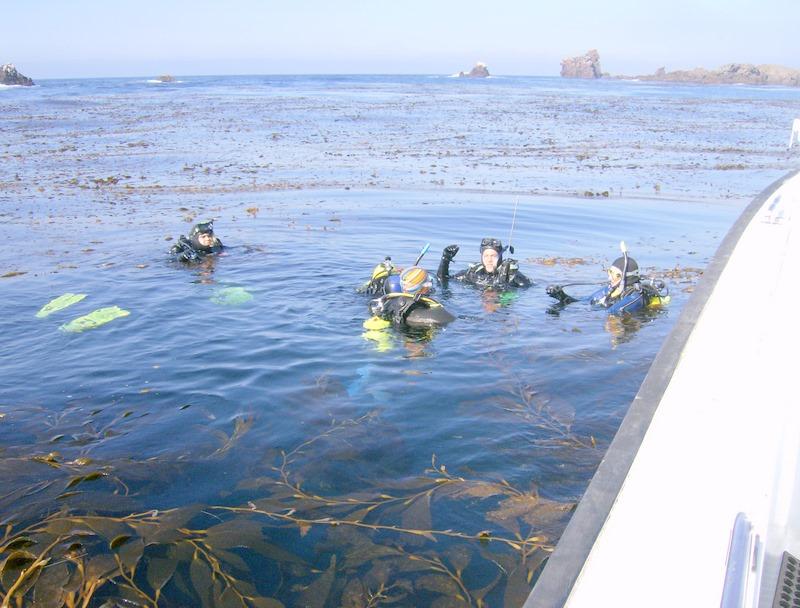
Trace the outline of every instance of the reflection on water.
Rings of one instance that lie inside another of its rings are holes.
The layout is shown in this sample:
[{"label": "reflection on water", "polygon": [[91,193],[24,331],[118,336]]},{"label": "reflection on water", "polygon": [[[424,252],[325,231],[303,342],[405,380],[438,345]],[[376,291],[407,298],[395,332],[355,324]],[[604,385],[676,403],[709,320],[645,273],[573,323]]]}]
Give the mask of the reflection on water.
[{"label": "reflection on water", "polygon": [[[319,191],[198,202],[215,208],[216,229],[229,247],[224,255],[191,268],[167,261],[165,236],[181,230],[170,200],[139,209],[136,239],[121,238],[130,228],[127,210],[106,210],[102,222],[73,226],[57,221],[46,227],[47,246],[28,237],[33,229],[21,215],[8,224],[14,248],[0,253],[0,262],[24,258],[28,274],[3,279],[0,426],[0,507],[3,560],[0,582],[5,593],[51,598],[49,605],[134,606],[234,606],[521,605],[579,499],[698,274],[678,270],[704,266],[739,208],[720,204],[628,201],[590,202],[552,198],[519,202],[514,239],[522,270],[538,284],[517,294],[484,293],[456,283],[436,295],[458,319],[436,332],[364,331],[368,298],[354,291],[375,261],[390,253],[398,265],[410,265],[427,239],[433,244],[422,264],[432,271],[445,244],[460,243],[459,263],[474,261],[480,237],[508,231],[515,201],[500,195],[387,194]],[[547,283],[594,280],[624,237],[646,273],[669,277],[673,302],[662,311],[622,320],[574,303],[556,316],[548,314]],[[64,334],[58,326],[90,311],[115,304],[131,314],[82,334]],[[40,320],[34,316],[45,303],[67,292],[87,296]],[[555,258],[589,263],[542,263]]]}]

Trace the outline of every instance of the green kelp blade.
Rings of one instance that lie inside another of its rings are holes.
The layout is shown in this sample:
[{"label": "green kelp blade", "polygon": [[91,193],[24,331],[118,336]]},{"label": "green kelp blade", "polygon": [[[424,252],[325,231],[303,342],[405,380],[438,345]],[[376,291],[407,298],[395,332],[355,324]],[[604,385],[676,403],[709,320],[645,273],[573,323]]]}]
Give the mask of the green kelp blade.
[{"label": "green kelp blade", "polygon": [[53,313],[68,307],[82,300],[86,297],[86,294],[80,294],[66,293],[52,300],[41,308],[36,314],[36,318],[44,318]]},{"label": "green kelp blade", "polygon": [[227,287],[216,290],[212,296],[211,301],[216,304],[226,306],[238,306],[249,302],[253,299],[253,295],[245,289],[241,287]]},{"label": "green kelp blade", "polygon": [[112,307],[101,308],[81,317],[76,318],[60,327],[62,331],[73,333],[78,333],[101,326],[117,318],[128,316],[130,312],[113,305]]}]

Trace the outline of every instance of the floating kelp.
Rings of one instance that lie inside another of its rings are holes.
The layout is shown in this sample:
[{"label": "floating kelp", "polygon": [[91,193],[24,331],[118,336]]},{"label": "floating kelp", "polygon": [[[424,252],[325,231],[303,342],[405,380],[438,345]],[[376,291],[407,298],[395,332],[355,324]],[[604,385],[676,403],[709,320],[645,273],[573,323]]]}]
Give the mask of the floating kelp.
[{"label": "floating kelp", "polygon": [[[290,450],[281,452],[272,466],[265,462],[259,477],[240,482],[236,495],[248,487],[251,498],[239,504],[200,505],[162,510],[138,510],[122,516],[83,510],[72,502],[79,494],[64,497],[61,510],[34,521],[9,518],[0,536],[0,606],[45,605],[55,608],[100,605],[188,605],[204,607],[278,608],[291,605],[368,607],[387,604],[452,606],[521,605],[552,546],[551,539],[575,505],[542,499],[534,490],[523,491],[503,480],[471,479],[451,472],[433,456],[429,467],[418,477],[367,482],[357,491],[330,494],[306,487],[318,460],[329,460],[324,447],[336,444],[346,445],[377,432],[378,414],[372,413],[337,422]],[[65,475],[63,488],[76,491],[119,475],[91,460],[70,460],[52,452],[33,461]],[[461,505],[472,509],[479,503],[488,514],[483,531],[437,527],[436,521]],[[250,417],[236,417],[231,435],[208,458],[217,458],[246,445],[237,441],[253,425]],[[116,498],[105,501],[103,512],[121,504]],[[128,490],[119,479],[114,495]]]},{"label": "floating kelp", "polygon": [[[572,428],[576,413],[574,407],[557,395],[543,394],[536,389],[533,379],[527,376],[523,378],[514,364],[499,353],[490,361],[499,379],[505,376],[504,391],[491,399],[489,403],[504,415],[516,416],[534,432],[529,433],[531,442],[538,446],[546,446],[572,448],[596,448],[596,439],[592,436],[581,436],[575,433]],[[477,399],[462,402],[461,407],[477,407],[485,412],[487,400]]]},{"label": "floating kelp", "polygon": [[249,302],[253,299],[253,295],[245,289],[241,287],[228,287],[215,290],[214,294],[210,298],[213,303],[224,306],[237,306],[245,304]]},{"label": "floating kelp", "polygon": [[130,312],[113,305],[112,307],[101,308],[81,317],[76,318],[60,327],[61,331],[72,333],[78,333],[99,327],[108,323],[118,318],[128,316]]},{"label": "floating kelp", "polygon": [[38,318],[44,318],[58,311],[68,307],[82,300],[86,297],[86,294],[80,294],[66,293],[52,300],[41,308],[35,315]]},{"label": "floating kelp", "polygon": [[583,258],[543,257],[534,257],[523,260],[527,263],[549,266],[557,266],[555,265],[571,267],[596,263],[594,260]]}]

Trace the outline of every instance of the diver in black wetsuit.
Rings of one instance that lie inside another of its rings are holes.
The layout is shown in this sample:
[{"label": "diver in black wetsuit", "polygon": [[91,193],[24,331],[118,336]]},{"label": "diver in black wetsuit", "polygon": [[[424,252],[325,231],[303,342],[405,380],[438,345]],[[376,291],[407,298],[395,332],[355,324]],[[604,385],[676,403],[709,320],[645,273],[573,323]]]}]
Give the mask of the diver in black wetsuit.
[{"label": "diver in black wetsuit", "polygon": [[439,302],[427,296],[431,289],[431,282],[427,271],[417,266],[413,266],[404,271],[400,276],[400,291],[387,292],[385,295],[370,302],[369,308],[373,316],[389,322],[396,327],[426,328],[443,326],[455,319]]},{"label": "diver in black wetsuit", "polygon": [[209,220],[195,225],[191,230],[188,238],[182,235],[179,238],[178,243],[171,248],[170,253],[174,256],[176,260],[187,263],[196,262],[211,254],[217,254],[223,251],[224,247],[222,243],[214,234],[213,221]]},{"label": "diver in black wetsuit", "polygon": [[481,263],[470,264],[467,269],[460,271],[454,275],[449,275],[449,266],[459,249],[459,245],[449,245],[444,249],[438,270],[437,275],[443,285],[447,284],[448,279],[452,278],[483,289],[501,291],[511,288],[526,288],[534,284],[519,269],[517,261],[513,259],[503,259],[504,248],[501,241],[495,238],[487,237],[482,240],[480,248],[481,256]]}]

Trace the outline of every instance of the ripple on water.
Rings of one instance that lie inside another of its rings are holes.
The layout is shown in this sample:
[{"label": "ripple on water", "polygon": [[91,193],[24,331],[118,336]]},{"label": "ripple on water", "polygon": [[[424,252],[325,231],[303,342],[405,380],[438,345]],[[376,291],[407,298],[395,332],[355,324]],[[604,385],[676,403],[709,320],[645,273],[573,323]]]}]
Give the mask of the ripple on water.
[{"label": "ripple on water", "polygon": [[[462,243],[454,270],[476,259],[479,236],[507,234],[515,201],[499,195],[478,197],[391,192],[389,210],[381,193],[297,193],[218,203],[217,229],[231,247],[226,255],[200,268],[181,268],[153,252],[154,243],[165,250],[164,233],[177,230],[155,203],[136,241],[119,240],[115,220],[85,228],[82,239],[99,242],[67,269],[20,239],[19,248],[36,270],[3,282],[7,296],[0,304],[0,326],[3,336],[0,418],[2,513],[17,522],[32,522],[60,509],[71,514],[138,515],[124,524],[107,521],[83,541],[91,554],[102,554],[122,533],[138,540],[124,545],[151,568],[167,555],[180,564],[164,592],[175,601],[184,601],[213,568],[213,560],[189,566],[198,537],[229,573],[288,605],[306,603],[305,589],[327,588],[337,604],[386,583],[402,601],[425,606],[454,591],[446,581],[459,580],[474,602],[484,587],[490,604],[526,595],[538,565],[561,532],[687,295],[678,289],[667,312],[620,325],[578,304],[553,315],[543,287],[549,283],[597,279],[616,254],[620,235],[627,239],[641,265],[663,272],[707,258],[730,223],[738,209],[720,205],[631,201],[595,202],[552,199],[519,203],[514,240],[524,270],[538,284],[506,304],[455,283],[438,295],[458,319],[446,329],[423,336],[389,332],[382,344],[362,337],[367,300],[353,291],[387,253],[400,265],[410,265],[427,238],[433,242],[424,264],[433,269],[445,244]],[[68,336],[58,329],[63,322],[110,304],[132,313],[94,330]],[[45,319],[33,318],[43,304],[67,291],[88,294],[84,300]],[[294,207],[305,210],[304,223],[318,228],[336,213],[336,230],[297,230],[282,215]],[[253,299],[236,303],[215,301],[214,294],[227,287],[244,288]],[[590,264],[537,263],[537,259],[581,256]],[[243,207],[281,208],[241,220]],[[48,523],[36,537],[44,543],[60,530]],[[528,551],[522,578],[510,576]],[[481,542],[469,536],[482,531],[497,540]],[[445,565],[457,578],[443,577],[439,564]]]}]

